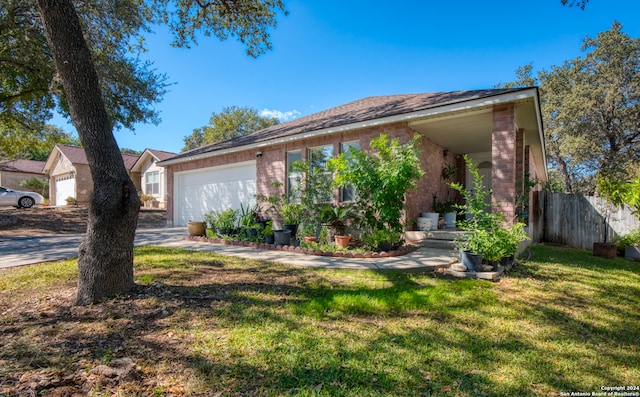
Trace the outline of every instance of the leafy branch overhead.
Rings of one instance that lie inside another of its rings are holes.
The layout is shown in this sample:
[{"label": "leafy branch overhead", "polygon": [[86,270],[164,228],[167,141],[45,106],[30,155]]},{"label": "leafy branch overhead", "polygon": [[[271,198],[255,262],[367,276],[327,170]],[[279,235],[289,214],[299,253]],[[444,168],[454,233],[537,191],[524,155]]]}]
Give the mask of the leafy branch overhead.
[{"label": "leafy branch overhead", "polygon": [[[161,118],[155,107],[163,98],[170,83],[168,77],[155,69],[151,62],[141,60],[140,55],[145,52],[145,36],[151,33],[153,25],[168,24],[174,35],[174,45],[184,47],[197,42],[198,36],[213,36],[221,40],[236,38],[244,45],[248,54],[255,58],[272,48],[268,31],[276,26],[276,15],[286,12],[282,1],[244,1],[220,0],[211,2],[160,0],[146,2],[127,0],[112,2],[106,7],[104,3],[77,0],[73,3],[80,18],[85,40],[88,44],[99,80],[103,99],[113,128],[134,130],[137,123],[159,123]],[[0,3],[0,108],[0,136],[8,135],[8,130],[25,141],[43,133],[45,124],[57,112],[70,119],[69,106],[60,75],[56,72],[51,51],[45,37],[41,19],[35,2],[31,0],[8,0]],[[0,144],[0,153],[8,141],[4,138]],[[16,152],[7,148],[6,152]]]}]

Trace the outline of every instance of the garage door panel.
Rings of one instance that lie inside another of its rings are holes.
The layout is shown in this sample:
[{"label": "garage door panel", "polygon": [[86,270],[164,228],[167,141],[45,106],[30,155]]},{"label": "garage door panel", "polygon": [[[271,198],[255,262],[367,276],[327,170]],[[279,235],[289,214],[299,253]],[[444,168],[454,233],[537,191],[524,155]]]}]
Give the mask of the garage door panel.
[{"label": "garage door panel", "polygon": [[203,219],[204,214],[212,210],[222,210],[230,208],[238,209],[241,205],[254,204],[256,191],[256,174],[255,161],[241,165],[216,169],[211,169],[185,174],[180,174],[176,176],[175,212],[174,225],[184,225],[191,220],[198,221]]},{"label": "garage door panel", "polygon": [[55,184],[55,205],[59,206],[62,205],[66,205],[66,198],[71,197],[75,197],[75,179],[72,177],[65,177],[56,179]]}]

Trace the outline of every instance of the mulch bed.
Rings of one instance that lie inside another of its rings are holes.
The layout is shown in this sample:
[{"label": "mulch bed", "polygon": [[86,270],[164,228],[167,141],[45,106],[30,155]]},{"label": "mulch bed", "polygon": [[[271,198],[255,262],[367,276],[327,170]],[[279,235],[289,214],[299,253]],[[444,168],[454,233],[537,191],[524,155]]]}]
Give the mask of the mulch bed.
[{"label": "mulch bed", "polygon": [[299,247],[251,242],[228,239],[212,238],[201,236],[187,236],[183,239],[187,240],[212,243],[226,245],[232,245],[267,250],[274,250],[291,252],[300,254],[320,256],[330,257],[351,258],[376,258],[395,257],[405,255],[418,249],[419,247],[415,245],[406,245],[402,246],[397,249],[389,251],[373,252],[357,252],[331,251],[317,250]]}]

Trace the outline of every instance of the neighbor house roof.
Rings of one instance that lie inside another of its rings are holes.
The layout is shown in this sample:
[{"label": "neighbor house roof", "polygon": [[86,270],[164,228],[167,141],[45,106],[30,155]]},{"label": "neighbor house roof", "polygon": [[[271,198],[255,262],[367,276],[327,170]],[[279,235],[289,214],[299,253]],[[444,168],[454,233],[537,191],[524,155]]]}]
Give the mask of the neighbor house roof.
[{"label": "neighbor house roof", "polygon": [[[53,153],[57,150],[69,160],[73,165],[88,165],[88,162],[84,148],[66,145],[56,145],[51,153]],[[124,162],[125,168],[130,171],[138,159],[139,155],[121,154]],[[44,172],[48,172],[53,166],[53,159],[57,156],[52,156],[50,155],[44,167]]]},{"label": "neighbor house roof", "polygon": [[531,90],[527,88],[496,89],[461,91],[438,93],[406,94],[401,95],[373,96],[358,100],[284,123],[275,125],[246,135],[222,142],[204,146],[181,153],[159,165],[167,165],[213,155],[217,152],[253,145],[257,147],[280,140],[297,136],[316,131],[336,132],[331,130],[350,126],[361,127],[368,122],[391,120],[399,116],[423,113],[429,110],[455,104],[469,103],[469,106],[486,106],[500,101],[491,102],[491,98],[517,93],[524,90]]},{"label": "neighbor house roof", "polygon": [[11,161],[0,165],[0,171],[11,172],[31,173],[38,174],[44,174],[44,170],[45,161],[25,160],[21,159],[19,160]]},{"label": "neighbor house roof", "polygon": [[138,158],[135,164],[131,168],[132,172],[141,172],[141,168],[143,163],[145,162],[148,157],[153,157],[157,161],[163,161],[171,158],[176,156],[176,153],[167,152],[158,150],[150,149],[147,148]]}]

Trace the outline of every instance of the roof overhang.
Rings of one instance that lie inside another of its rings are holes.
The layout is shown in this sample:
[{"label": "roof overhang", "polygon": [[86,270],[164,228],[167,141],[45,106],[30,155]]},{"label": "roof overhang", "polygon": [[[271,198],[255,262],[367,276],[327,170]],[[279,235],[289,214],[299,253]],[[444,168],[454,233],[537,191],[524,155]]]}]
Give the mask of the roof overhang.
[{"label": "roof overhang", "polygon": [[130,172],[141,172],[142,165],[150,158],[155,160],[156,161],[160,160],[148,149],[144,149],[146,150],[141,154],[137,160],[131,168]]},{"label": "roof overhang", "polygon": [[162,161],[156,164],[163,167],[250,150],[257,150],[269,146],[293,142],[316,137],[330,135],[358,129],[399,122],[407,122],[411,125],[417,125],[426,120],[447,120],[466,115],[475,115],[490,114],[494,106],[509,103],[529,103],[530,108],[534,108],[535,120],[529,123],[534,123],[538,142],[540,142],[542,153],[536,161],[540,160],[546,170],[546,159],[544,155],[544,144],[539,102],[538,89],[534,87],[489,97],[438,105],[428,106],[407,113],[332,127],[305,132],[285,137],[277,138],[240,146],[202,153],[190,156]]},{"label": "roof overhang", "polygon": [[52,170],[55,165],[56,160],[62,153],[56,144],[47,158],[47,159],[43,168],[43,171],[45,175],[49,175],[51,170]]}]

